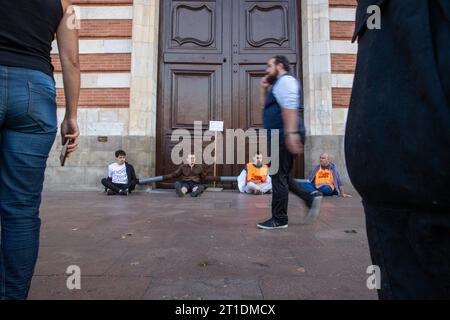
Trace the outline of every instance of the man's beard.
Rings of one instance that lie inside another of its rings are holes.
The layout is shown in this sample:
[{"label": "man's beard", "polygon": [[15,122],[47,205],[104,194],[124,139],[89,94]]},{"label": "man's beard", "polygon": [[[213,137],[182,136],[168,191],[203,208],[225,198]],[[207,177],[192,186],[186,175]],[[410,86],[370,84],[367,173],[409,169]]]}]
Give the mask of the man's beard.
[{"label": "man's beard", "polygon": [[277,75],[269,74],[267,74],[266,78],[268,83],[272,85],[276,80],[277,79]]}]

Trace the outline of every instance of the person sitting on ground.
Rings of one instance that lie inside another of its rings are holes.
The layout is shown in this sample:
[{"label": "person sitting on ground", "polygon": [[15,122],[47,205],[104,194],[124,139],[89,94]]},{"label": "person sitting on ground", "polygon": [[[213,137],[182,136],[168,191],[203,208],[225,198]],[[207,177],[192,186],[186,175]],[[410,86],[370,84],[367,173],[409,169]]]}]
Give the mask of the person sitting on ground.
[{"label": "person sitting on ground", "polygon": [[262,195],[271,192],[272,188],[272,184],[270,176],[268,173],[269,169],[267,165],[263,164],[263,158],[262,154],[256,154],[253,158],[253,163],[248,163],[244,169],[241,173],[238,178],[238,185],[240,192],[245,193],[251,194]]},{"label": "person sitting on ground", "polygon": [[188,193],[190,193],[191,197],[197,197],[202,194],[206,190],[202,182],[206,177],[206,175],[203,166],[200,164],[196,164],[196,158],[194,154],[189,154],[186,160],[185,164],[179,166],[175,172],[163,176],[164,180],[170,179],[177,178],[181,177],[181,179],[175,183],[176,194],[180,197],[184,197]]},{"label": "person sitting on ground", "polygon": [[307,182],[302,182],[302,185],[305,190],[311,193],[315,192],[319,192],[326,196],[339,195],[343,197],[352,197],[349,195],[345,194],[343,184],[341,180],[340,175],[335,164],[330,161],[330,156],[326,153],[320,154],[320,164],[315,167],[310,176]]},{"label": "person sitting on ground", "polygon": [[101,183],[105,188],[108,195],[127,195],[133,191],[135,187],[139,182],[136,176],[135,171],[133,166],[126,162],[126,154],[124,150],[119,150],[115,152],[116,162],[109,165],[108,168],[108,178],[102,179]]}]

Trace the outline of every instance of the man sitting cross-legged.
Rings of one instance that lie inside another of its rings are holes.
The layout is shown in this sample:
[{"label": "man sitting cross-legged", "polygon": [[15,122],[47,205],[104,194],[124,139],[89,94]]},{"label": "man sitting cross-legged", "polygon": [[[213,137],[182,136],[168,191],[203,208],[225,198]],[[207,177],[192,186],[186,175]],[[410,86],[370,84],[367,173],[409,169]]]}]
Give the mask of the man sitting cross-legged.
[{"label": "man sitting cross-legged", "polygon": [[253,158],[253,163],[248,163],[238,178],[238,185],[240,192],[245,193],[261,195],[271,192],[272,186],[270,175],[268,173],[269,169],[267,165],[263,164],[263,158],[262,154],[256,154]]},{"label": "man sitting cross-legged", "polygon": [[108,178],[102,179],[101,183],[103,184],[108,195],[127,195],[133,191],[135,187],[139,182],[136,176],[133,166],[126,162],[126,154],[124,150],[119,150],[115,152],[116,162],[108,166]]},{"label": "man sitting cross-legged", "polygon": [[169,179],[177,178],[181,177],[181,180],[176,182],[175,185],[176,192],[179,197],[183,197],[188,193],[190,193],[191,197],[196,197],[202,194],[205,190],[202,180],[206,178],[206,175],[203,166],[195,163],[196,159],[194,154],[189,154],[184,165],[179,166],[177,170],[170,174],[162,176],[164,180]]},{"label": "man sitting cross-legged", "polygon": [[315,167],[310,176],[308,182],[301,183],[304,189],[311,193],[318,192],[322,193],[324,196],[328,196],[339,195],[343,197],[352,197],[344,192],[344,188],[338,171],[335,164],[330,161],[330,156],[326,153],[320,154],[320,164]]}]

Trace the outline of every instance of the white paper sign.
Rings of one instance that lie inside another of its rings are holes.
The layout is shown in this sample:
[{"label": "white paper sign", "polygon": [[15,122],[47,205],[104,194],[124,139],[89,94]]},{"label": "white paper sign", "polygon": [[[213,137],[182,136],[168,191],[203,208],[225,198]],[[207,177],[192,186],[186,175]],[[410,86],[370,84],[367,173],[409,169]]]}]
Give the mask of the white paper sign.
[{"label": "white paper sign", "polygon": [[209,131],[215,131],[213,132],[219,131],[217,132],[222,132],[224,127],[224,122],[222,121],[210,121],[209,127]]}]

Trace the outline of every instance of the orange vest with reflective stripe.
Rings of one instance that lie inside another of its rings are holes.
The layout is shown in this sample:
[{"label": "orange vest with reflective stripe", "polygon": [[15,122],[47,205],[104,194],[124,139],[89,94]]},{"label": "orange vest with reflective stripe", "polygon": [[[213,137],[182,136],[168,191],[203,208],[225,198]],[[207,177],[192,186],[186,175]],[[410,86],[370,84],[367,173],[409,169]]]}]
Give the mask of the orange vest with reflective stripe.
[{"label": "orange vest with reflective stripe", "polygon": [[315,182],[315,187],[318,188],[325,185],[329,185],[333,190],[335,189],[334,182],[333,184],[334,179],[332,171],[329,169],[324,169],[320,168],[318,172],[316,174],[314,182]]},{"label": "orange vest with reflective stripe", "polygon": [[268,166],[264,165],[260,168],[256,168],[252,163],[248,163],[250,164],[247,164],[247,182],[262,183],[266,182],[267,177],[268,173]]}]

